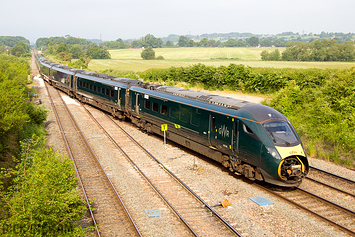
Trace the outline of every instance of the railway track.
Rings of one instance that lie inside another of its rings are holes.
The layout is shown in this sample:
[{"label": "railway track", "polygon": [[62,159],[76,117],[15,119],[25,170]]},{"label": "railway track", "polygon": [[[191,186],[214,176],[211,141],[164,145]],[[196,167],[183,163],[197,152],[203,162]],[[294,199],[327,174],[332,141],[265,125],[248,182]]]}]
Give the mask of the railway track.
[{"label": "railway track", "polygon": [[66,144],[69,155],[73,161],[82,190],[84,194],[93,223],[96,229],[96,236],[142,236],[129,214],[120,197],[101,165],[96,155],[90,146],[71,113],[57,90],[52,87],[48,87],[46,83],[46,88],[62,134]]},{"label": "railway track", "polygon": [[144,178],[170,209],[194,236],[243,236],[227,222],[211,207],[205,202],[162,164],[137,142],[115,121],[105,114],[91,107],[85,106],[88,112],[111,140],[121,151],[140,174]]},{"label": "railway track", "polygon": [[310,174],[307,179],[317,183],[328,187],[337,191],[353,197],[355,198],[355,181],[350,179],[345,178],[320,169],[315,167],[310,167]]},{"label": "railway track", "polygon": [[[313,214],[340,229],[353,236],[355,236],[355,211],[330,201],[325,198],[298,187],[291,191],[283,192],[274,191],[259,185],[262,189],[266,190],[283,199]],[[345,178],[328,172],[314,167],[311,167],[312,178],[307,178],[305,181],[313,182],[341,193],[350,196],[352,199],[354,196],[355,181],[351,180]]]}]

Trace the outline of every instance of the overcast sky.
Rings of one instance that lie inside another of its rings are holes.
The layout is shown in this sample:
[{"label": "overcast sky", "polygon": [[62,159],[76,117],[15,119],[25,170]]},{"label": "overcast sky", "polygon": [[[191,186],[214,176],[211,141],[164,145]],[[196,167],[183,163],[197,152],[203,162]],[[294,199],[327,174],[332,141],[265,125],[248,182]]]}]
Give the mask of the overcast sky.
[{"label": "overcast sky", "polygon": [[141,38],[147,34],[152,34],[156,37],[164,37],[170,34],[185,35],[189,34],[198,35],[205,33],[212,33],[247,32],[255,34],[276,34],[288,31],[310,33],[332,32],[355,33],[354,0],[226,0],[87,0],[0,0],[1,5],[0,20],[0,36],[22,36],[28,39],[33,43],[40,37],[62,36],[68,35],[88,39],[97,39],[108,40]]}]

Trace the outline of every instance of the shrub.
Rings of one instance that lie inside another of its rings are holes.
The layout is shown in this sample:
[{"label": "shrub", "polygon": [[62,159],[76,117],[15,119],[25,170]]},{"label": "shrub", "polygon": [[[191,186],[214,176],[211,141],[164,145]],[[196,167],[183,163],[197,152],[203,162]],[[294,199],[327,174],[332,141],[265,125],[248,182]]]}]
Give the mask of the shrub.
[{"label": "shrub", "polygon": [[147,47],[149,48],[144,49],[141,54],[141,56],[144,60],[148,60],[155,59],[155,52],[152,47]]}]

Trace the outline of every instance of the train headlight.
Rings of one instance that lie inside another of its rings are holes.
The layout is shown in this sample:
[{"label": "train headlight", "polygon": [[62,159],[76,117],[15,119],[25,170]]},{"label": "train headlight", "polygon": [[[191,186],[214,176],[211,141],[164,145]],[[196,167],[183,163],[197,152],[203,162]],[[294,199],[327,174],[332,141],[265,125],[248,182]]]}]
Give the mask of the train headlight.
[{"label": "train headlight", "polygon": [[275,158],[280,160],[282,159],[277,150],[275,149],[277,148],[273,148],[267,147],[265,148],[267,149],[269,154],[270,154]]}]

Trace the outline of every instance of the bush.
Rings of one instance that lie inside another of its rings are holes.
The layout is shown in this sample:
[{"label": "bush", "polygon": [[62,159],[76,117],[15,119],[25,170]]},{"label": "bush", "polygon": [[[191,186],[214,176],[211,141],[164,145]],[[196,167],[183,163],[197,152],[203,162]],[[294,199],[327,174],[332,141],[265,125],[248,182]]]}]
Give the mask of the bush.
[{"label": "bush", "polygon": [[155,59],[155,52],[152,47],[147,47],[149,48],[144,49],[141,54],[141,56],[144,60],[148,60]]},{"label": "bush", "polygon": [[2,205],[7,209],[0,221],[0,234],[8,236],[85,236],[85,233],[78,224],[83,215],[85,208],[78,191],[74,191],[77,185],[77,180],[71,160],[60,155],[55,151],[51,150],[36,150],[32,148],[36,146],[36,138],[32,138],[26,143],[22,143],[21,157],[20,162],[14,170],[9,170],[2,175],[15,177],[12,185],[7,193],[2,195]]},{"label": "bush", "polygon": [[26,111],[30,118],[30,121],[38,125],[43,123],[46,119],[48,114],[48,111],[43,108],[43,107],[36,105],[32,103],[28,103],[27,110],[28,111]]},{"label": "bush", "polygon": [[111,57],[110,53],[105,49],[100,48],[96,46],[91,46],[93,47],[89,47],[86,52],[86,55],[91,57],[93,59],[110,59]]}]

